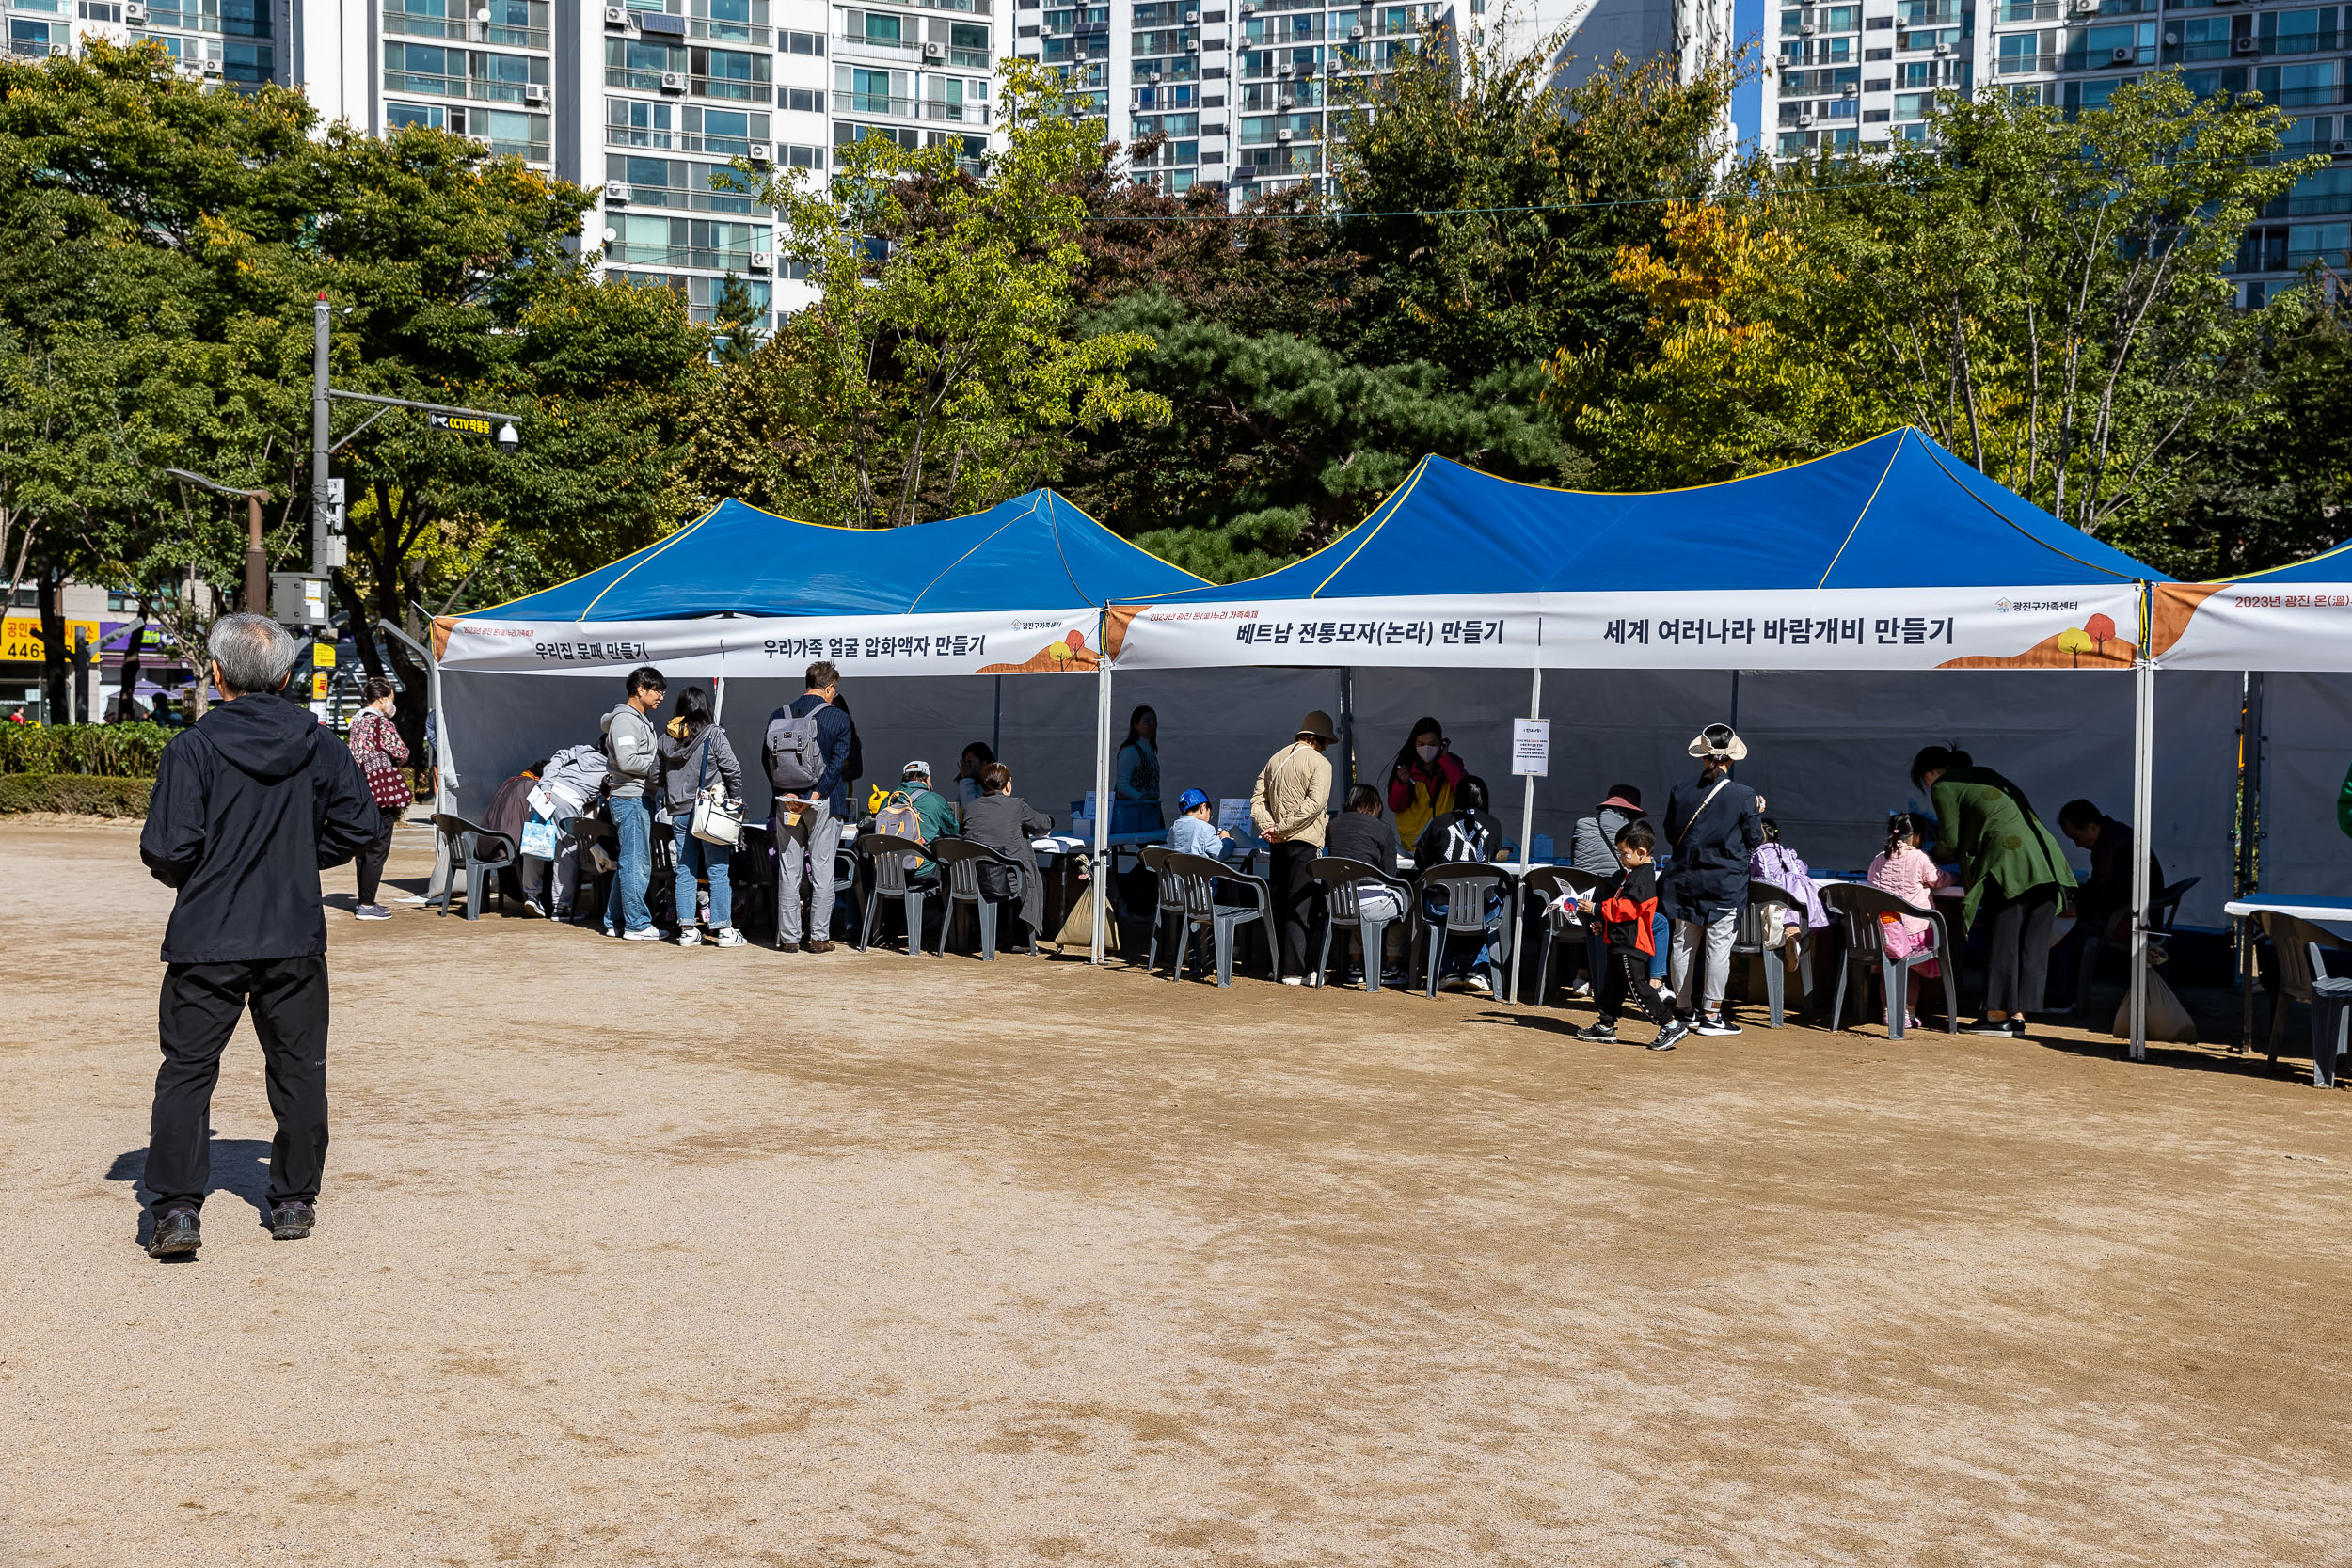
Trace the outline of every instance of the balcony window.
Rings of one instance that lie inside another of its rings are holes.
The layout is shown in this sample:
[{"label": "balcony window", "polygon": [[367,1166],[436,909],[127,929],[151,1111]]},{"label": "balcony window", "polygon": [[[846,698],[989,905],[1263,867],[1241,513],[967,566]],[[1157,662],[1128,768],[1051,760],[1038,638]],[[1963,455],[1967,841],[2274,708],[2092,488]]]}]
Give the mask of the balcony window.
[{"label": "balcony window", "polygon": [[661,90],[663,73],[673,72],[683,73],[687,68],[687,49],[638,39],[608,38],[605,41],[605,85],[649,92]]},{"label": "balcony window", "polygon": [[692,16],[699,24],[698,36],[718,40],[735,40],[747,42],[766,41],[769,0],[693,0]]},{"label": "balcony window", "polygon": [[2266,103],[2289,109],[2330,104],[2338,102],[2335,61],[2328,61],[2263,68],[2256,72],[2255,85]]},{"label": "balcony window", "polygon": [[770,55],[700,47],[690,50],[691,89],[695,95],[710,98],[767,103],[772,100],[770,88],[771,66]]},{"label": "balcony window", "polygon": [[2352,222],[2311,225],[2297,225],[2289,229],[2285,262],[2290,271],[2316,262],[2324,266],[2342,269],[2352,257]]},{"label": "balcony window", "polygon": [[910,96],[911,73],[841,65],[835,67],[835,112],[911,115],[914,112]]},{"label": "balcony window", "polygon": [[2258,19],[2262,50],[2265,54],[2297,54],[2336,47],[2335,8],[2265,13]]},{"label": "balcony window", "polygon": [[2233,18],[2221,17],[2183,19],[2176,24],[2181,40],[2180,59],[2192,61],[2228,58],[2232,52]]},{"label": "balcony window", "polygon": [[609,225],[616,230],[616,238],[607,247],[608,259],[622,264],[643,263],[746,272],[752,250],[768,248],[770,230],[763,226],[648,214],[608,214]]}]

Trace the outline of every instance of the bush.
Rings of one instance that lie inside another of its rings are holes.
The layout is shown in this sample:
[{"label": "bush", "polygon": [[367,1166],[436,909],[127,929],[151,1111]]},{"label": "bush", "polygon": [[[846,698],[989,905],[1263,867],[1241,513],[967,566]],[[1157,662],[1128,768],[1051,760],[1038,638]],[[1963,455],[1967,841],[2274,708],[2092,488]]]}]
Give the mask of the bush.
[{"label": "bush", "polygon": [[19,774],[97,775],[115,779],[153,778],[164,745],[178,732],[153,723],[49,725],[0,722],[0,775]]},{"label": "bush", "polygon": [[0,816],[40,812],[118,817],[144,817],[147,813],[152,783],[148,779],[47,773],[0,773]]}]

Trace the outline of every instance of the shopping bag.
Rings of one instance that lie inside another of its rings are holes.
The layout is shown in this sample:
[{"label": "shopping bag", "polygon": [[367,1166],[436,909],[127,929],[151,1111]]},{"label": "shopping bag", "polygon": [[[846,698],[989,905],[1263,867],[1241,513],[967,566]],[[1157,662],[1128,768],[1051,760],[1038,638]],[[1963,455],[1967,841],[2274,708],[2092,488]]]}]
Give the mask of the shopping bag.
[{"label": "shopping bag", "polygon": [[[2162,976],[2151,972],[2147,977],[2146,1012],[2146,1040],[2153,1042],[2196,1044],[2196,1028],[2188,1013]],[[2127,989],[2114,1019],[2111,1032],[2118,1037],[2127,1039],[2131,1037],[2131,998]]]},{"label": "shopping bag", "polygon": [[520,838],[520,853],[525,857],[552,861],[557,854],[557,834],[553,819],[534,814],[525,821]]}]

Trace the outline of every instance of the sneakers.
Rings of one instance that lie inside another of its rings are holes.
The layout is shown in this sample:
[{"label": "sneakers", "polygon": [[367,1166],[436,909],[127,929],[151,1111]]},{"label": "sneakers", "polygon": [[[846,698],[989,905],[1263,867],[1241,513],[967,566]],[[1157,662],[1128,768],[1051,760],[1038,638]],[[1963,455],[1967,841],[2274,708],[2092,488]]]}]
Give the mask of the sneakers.
[{"label": "sneakers", "polygon": [[1618,1037],[1613,1022],[1597,1022],[1575,1033],[1573,1037],[1579,1040],[1596,1043],[1615,1043]]},{"label": "sneakers", "polygon": [[1648,1050],[1659,1052],[1674,1050],[1678,1042],[1692,1033],[1692,1027],[1677,1017],[1662,1028],[1647,1046]]},{"label": "sneakers", "polygon": [[1993,1037],[2017,1037],[2023,1035],[2023,1020],[2015,1017],[1997,1022],[1981,1019],[1968,1026],[1964,1032],[1972,1035]]},{"label": "sneakers", "polygon": [[681,927],[677,937],[677,944],[684,949],[702,945],[703,939],[699,931],[692,925]]},{"label": "sneakers", "polygon": [[359,920],[368,921],[378,921],[390,919],[392,912],[387,906],[372,903],[358,905],[355,911],[355,917]]},{"label": "sneakers", "polygon": [[310,1235],[315,1223],[315,1209],[308,1202],[294,1201],[271,1208],[270,1227],[273,1238],[279,1240],[304,1239]]},{"label": "sneakers", "polygon": [[1737,1036],[1743,1032],[1741,1027],[1725,1013],[1702,1015],[1687,1032],[1708,1037],[1719,1037]]},{"label": "sneakers", "polygon": [[1593,996],[1593,990],[1589,981],[1580,979],[1570,986],[1565,993],[1571,1000],[1591,1000]]},{"label": "sneakers", "polygon": [[1286,986],[1303,986],[1305,977],[1298,975],[1285,975],[1280,978],[1280,983]]},{"label": "sneakers", "polygon": [[1484,972],[1473,971],[1465,976],[1464,982],[1467,988],[1476,993],[1491,996],[1493,992],[1493,986]]},{"label": "sneakers", "polygon": [[542,919],[553,918],[538,899],[525,899],[525,907],[528,912]]},{"label": "sneakers", "polygon": [[719,947],[736,947],[747,944],[747,939],[738,930],[730,926],[721,928],[711,935],[710,944]]},{"label": "sneakers", "polygon": [[622,934],[621,940],[632,942],[659,942],[662,935],[657,927],[649,925],[644,927],[627,931]]},{"label": "sneakers", "polygon": [[201,1244],[199,1213],[194,1208],[175,1207],[159,1217],[145,1251],[152,1258],[194,1254]]}]

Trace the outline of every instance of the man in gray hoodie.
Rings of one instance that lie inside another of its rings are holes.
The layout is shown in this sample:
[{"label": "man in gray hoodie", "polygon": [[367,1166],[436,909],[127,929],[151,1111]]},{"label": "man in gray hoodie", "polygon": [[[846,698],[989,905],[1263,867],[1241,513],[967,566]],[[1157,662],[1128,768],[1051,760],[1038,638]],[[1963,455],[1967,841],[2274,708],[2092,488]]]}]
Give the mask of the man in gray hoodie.
[{"label": "man in gray hoodie", "polygon": [[605,913],[605,933],[638,942],[660,941],[660,931],[653,926],[645,897],[650,879],[652,817],[645,789],[658,765],[658,736],[649,716],[662,705],[667,681],[654,666],[640,666],[626,678],[627,700],[606,715],[602,722],[603,747],[608,765],[605,784],[619,850],[618,866]]}]

